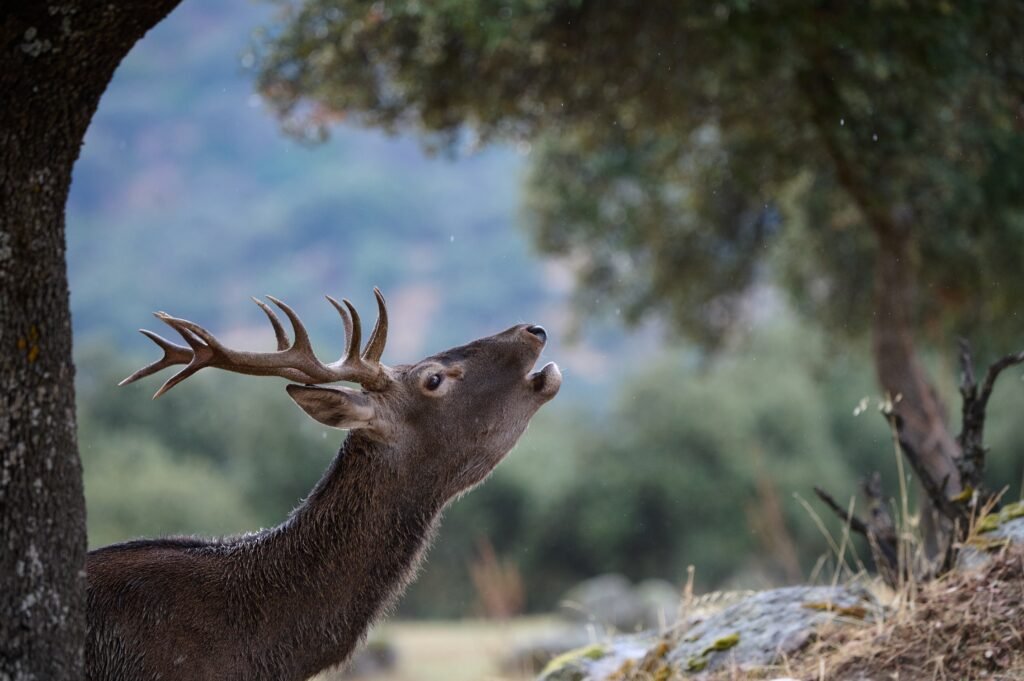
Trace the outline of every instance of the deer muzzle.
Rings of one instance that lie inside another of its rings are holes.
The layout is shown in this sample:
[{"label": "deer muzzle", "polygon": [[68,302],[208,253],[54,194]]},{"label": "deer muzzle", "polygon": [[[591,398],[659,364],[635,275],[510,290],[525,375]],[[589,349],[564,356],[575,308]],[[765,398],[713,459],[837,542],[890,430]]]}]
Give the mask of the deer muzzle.
[{"label": "deer muzzle", "polygon": [[553,362],[549,362],[538,371],[533,373],[528,377],[535,393],[547,400],[549,400],[555,396],[559,390],[562,382],[562,375],[557,365]]}]

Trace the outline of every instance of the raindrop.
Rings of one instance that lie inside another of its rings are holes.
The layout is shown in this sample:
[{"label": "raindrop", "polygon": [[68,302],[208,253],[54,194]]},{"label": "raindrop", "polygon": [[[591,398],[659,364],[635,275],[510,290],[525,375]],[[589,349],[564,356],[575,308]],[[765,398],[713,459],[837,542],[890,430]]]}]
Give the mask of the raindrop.
[{"label": "raindrop", "polygon": [[877,142],[878,138],[877,132],[872,135],[872,140],[876,142]]},{"label": "raindrop", "polygon": [[845,119],[843,118],[840,119],[840,124],[841,126],[845,126]]}]

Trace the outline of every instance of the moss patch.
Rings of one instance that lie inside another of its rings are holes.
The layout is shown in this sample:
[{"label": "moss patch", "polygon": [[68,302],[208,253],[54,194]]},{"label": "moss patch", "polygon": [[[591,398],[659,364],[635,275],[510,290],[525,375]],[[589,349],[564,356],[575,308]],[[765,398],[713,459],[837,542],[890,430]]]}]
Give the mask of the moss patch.
[{"label": "moss patch", "polygon": [[739,634],[735,633],[718,638],[703,650],[702,654],[700,655],[705,656],[712,652],[724,651],[736,646],[740,640]]},{"label": "moss patch", "polygon": [[977,531],[980,533],[990,532],[996,529],[1004,523],[1017,518],[1024,517],[1024,501],[1019,501],[1005,506],[997,513],[987,515],[980,519],[977,525]]},{"label": "moss patch", "polygon": [[580,648],[574,649],[556,657],[549,662],[544,669],[541,675],[542,677],[552,673],[574,662],[582,659],[589,660],[596,660],[605,656],[607,652],[606,648],[598,643]]},{"label": "moss patch", "polygon": [[809,602],[802,605],[803,608],[813,610],[833,613],[840,616],[863,620],[867,617],[868,613],[867,609],[861,606],[840,606],[834,603],[826,602]]},{"label": "moss patch", "polygon": [[967,540],[966,545],[981,551],[989,552],[1001,550],[1007,547],[1013,542],[1008,538],[997,538],[993,539],[980,536],[975,536]]},{"label": "moss patch", "polygon": [[705,670],[710,662],[710,655],[713,653],[728,650],[736,646],[740,642],[740,637],[738,633],[734,633],[718,638],[706,647],[699,656],[691,657],[686,664],[686,672],[700,672]]},{"label": "moss patch", "polygon": [[693,657],[688,660],[686,668],[687,672],[699,672],[704,670],[707,666],[709,661],[707,657]]}]

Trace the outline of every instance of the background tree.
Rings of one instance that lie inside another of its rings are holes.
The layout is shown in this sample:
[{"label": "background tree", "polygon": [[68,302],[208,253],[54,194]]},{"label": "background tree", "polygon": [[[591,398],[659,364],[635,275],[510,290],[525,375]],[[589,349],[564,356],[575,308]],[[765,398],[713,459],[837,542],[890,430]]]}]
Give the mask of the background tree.
[{"label": "background tree", "polygon": [[877,378],[884,392],[902,397],[899,407],[907,437],[951,495],[961,489],[955,462],[960,453],[943,405],[921,360],[920,341],[946,344],[950,335],[982,328],[998,337],[1022,332],[1024,321],[1013,309],[1024,271],[1024,213],[1019,188],[1024,177],[1024,7],[1015,2],[880,2],[865,6],[830,2],[751,3],[746,0],[700,3],[571,0],[510,0],[500,3],[316,0],[294,9],[267,45],[260,87],[293,129],[315,134],[338,115],[391,130],[410,125],[441,147],[504,138],[535,143],[530,205],[537,241],[546,252],[578,256],[582,299],[618,305],[634,320],[649,312],[662,312],[684,333],[712,346],[746,323],[751,291],[771,278],[785,283],[794,300],[843,337],[871,333]]},{"label": "background tree", "polygon": [[0,535],[4,544],[0,557],[0,677],[15,679],[78,679],[82,673],[85,627],[83,569],[86,549],[85,516],[80,462],[77,450],[69,301],[65,257],[64,211],[74,163],[93,112],[117,65],[139,38],[178,4],[178,0],[118,4],[75,0],[61,3],[6,2],[0,17],[0,194]]}]

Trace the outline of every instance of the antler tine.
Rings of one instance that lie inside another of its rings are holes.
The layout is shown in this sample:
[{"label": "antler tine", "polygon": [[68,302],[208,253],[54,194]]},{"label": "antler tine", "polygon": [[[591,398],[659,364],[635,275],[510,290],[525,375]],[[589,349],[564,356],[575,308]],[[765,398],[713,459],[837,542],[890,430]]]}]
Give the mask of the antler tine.
[{"label": "antler tine", "polygon": [[250,298],[255,302],[266,315],[270,321],[273,327],[277,343],[277,350],[282,351],[287,350],[291,342],[289,337],[276,314],[268,305],[256,297]]},{"label": "antler tine", "polygon": [[378,317],[365,349],[362,355],[363,359],[369,362],[379,363],[382,354],[386,344],[388,328],[388,319],[385,299],[378,287],[374,287],[374,292],[378,306]]},{"label": "antler tine", "polygon": [[216,355],[224,352],[225,348],[215,336],[202,327],[188,320],[174,317],[164,312],[158,312],[153,315],[177,331],[191,348],[192,352],[186,367],[167,380],[153,396],[154,401],[175,386],[203,368],[211,365]]},{"label": "antler tine", "polygon": [[326,298],[336,310],[342,319],[345,336],[345,344],[342,356],[342,360],[348,356],[352,338],[353,328],[352,321],[347,309],[340,303],[330,295],[325,295]]},{"label": "antler tine", "polygon": [[351,302],[343,297],[342,301],[347,308],[351,316],[352,326],[352,330],[345,357],[344,364],[348,366],[360,366],[361,330],[361,321],[357,311]]},{"label": "antler tine", "polygon": [[273,296],[267,295],[267,298],[284,312],[291,322],[295,336],[294,342],[291,346],[292,349],[297,349],[304,353],[313,354],[311,343],[307,332],[303,324],[298,316],[291,307]]},{"label": "antler tine", "polygon": [[138,370],[118,383],[118,386],[124,386],[151,375],[168,367],[179,364],[187,364],[191,362],[193,353],[190,349],[167,340],[155,333],[145,329],[138,330],[162,349],[164,354],[162,358]]},{"label": "antler tine", "polygon": [[157,399],[179,383],[183,381],[203,368],[207,365],[197,362],[194,357],[190,364],[167,380],[157,391],[151,399]]},{"label": "antler tine", "polygon": [[204,328],[197,324],[188,320],[174,317],[164,312],[158,312],[153,315],[176,330],[191,347],[194,353],[209,349],[224,350],[224,347],[216,337]]}]

